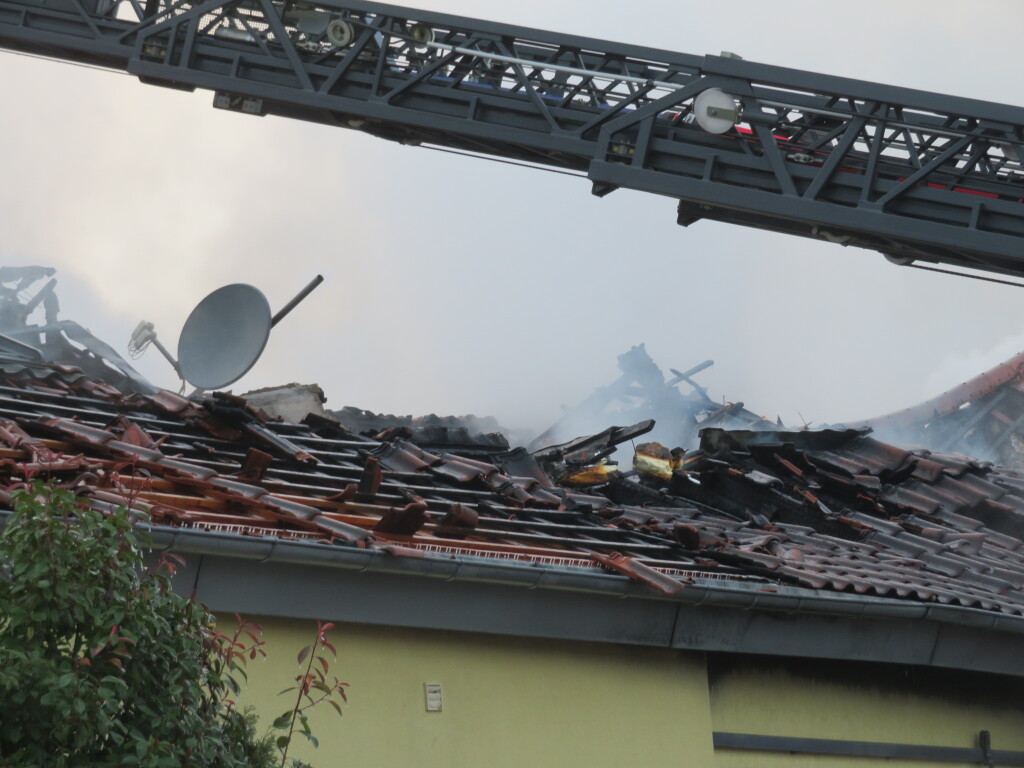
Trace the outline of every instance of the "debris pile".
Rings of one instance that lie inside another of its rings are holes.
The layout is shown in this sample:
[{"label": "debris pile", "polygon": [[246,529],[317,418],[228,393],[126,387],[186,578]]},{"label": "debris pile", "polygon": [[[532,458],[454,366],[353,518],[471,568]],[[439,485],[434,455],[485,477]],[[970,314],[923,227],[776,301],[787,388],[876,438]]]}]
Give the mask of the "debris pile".
[{"label": "debris pile", "polygon": [[[633,423],[643,420],[654,420],[658,426],[655,434],[661,442],[673,446],[694,447],[700,429],[713,426],[760,429],[772,429],[777,426],[745,408],[742,402],[715,402],[693,377],[714,364],[711,359],[685,371],[670,369],[672,377],[668,379],[641,343],[618,357],[618,365],[621,375],[613,383],[596,391],[576,407],[569,409],[561,419],[534,439],[529,446],[533,451],[554,442],[592,431],[609,423]],[[689,385],[691,391],[684,393],[678,388],[683,384]]]},{"label": "debris pile", "polygon": [[471,558],[479,562],[536,564],[583,572],[606,569],[670,595],[702,580],[760,582],[765,589],[793,588],[867,594],[904,601],[936,602],[1024,615],[1024,476],[960,457],[905,450],[874,440],[865,430],[785,431],[703,429],[697,450],[684,453],[641,442],[631,467],[619,468],[608,457],[654,428],[650,420],[534,451],[518,448],[485,454],[422,446],[399,428],[374,437],[354,433],[332,419],[310,414],[300,424],[269,420],[239,397],[216,392],[199,404],[169,393],[123,395],[75,370],[45,364],[10,371],[0,364],[0,507],[9,505],[9,493],[31,477],[47,477],[76,490],[82,500],[101,509],[127,504],[160,526],[306,541],[316,546],[374,548],[395,557]]},{"label": "debris pile", "polygon": [[[94,379],[108,383],[124,392],[154,393],[158,390],[140,374],[110,346],[73,320],[59,320],[59,303],[55,290],[54,268],[28,266],[24,267],[0,267],[0,353],[5,361],[28,363],[48,362],[74,366]],[[33,290],[34,286],[48,278],[44,285]],[[34,323],[29,320],[40,315],[39,321]]]}]

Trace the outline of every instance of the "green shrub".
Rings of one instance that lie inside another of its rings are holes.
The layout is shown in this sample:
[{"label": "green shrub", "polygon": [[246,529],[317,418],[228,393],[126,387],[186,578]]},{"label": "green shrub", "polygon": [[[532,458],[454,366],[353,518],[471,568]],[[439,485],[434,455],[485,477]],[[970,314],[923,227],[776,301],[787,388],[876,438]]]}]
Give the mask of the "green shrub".
[{"label": "green shrub", "polygon": [[0,538],[0,765],[65,768],[132,766],[143,768],[261,768],[279,763],[272,738],[258,736],[255,715],[237,710],[230,698],[237,690],[242,661],[231,640],[216,632],[213,617],[203,606],[172,591],[170,581],[177,563],[166,557],[154,568],[145,569],[142,552],[147,543],[125,509],[109,514],[84,507],[71,492],[36,482],[14,494],[14,509]]}]

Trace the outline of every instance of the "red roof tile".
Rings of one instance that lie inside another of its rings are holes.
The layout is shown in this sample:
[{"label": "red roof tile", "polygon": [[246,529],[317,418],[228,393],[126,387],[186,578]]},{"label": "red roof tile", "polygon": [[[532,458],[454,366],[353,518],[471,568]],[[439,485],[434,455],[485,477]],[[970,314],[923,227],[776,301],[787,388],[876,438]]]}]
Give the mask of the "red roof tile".
[{"label": "red roof tile", "polygon": [[325,546],[373,547],[397,557],[448,556],[554,564],[566,568],[603,568],[663,592],[674,592],[701,578],[759,579],[781,585],[972,607],[1024,616],[1024,481],[1019,474],[970,459],[897,448],[852,429],[803,432],[704,429],[701,449],[685,456],[681,468],[662,476],[620,471],[606,464],[585,493],[558,481],[595,464],[652,426],[645,422],[530,453],[524,450],[427,451],[397,431],[386,442],[354,433],[323,417],[299,425],[268,421],[237,398],[215,395],[202,405],[165,393],[124,396],[80,373],[50,366],[0,363],[0,499],[33,475],[74,485],[86,500],[102,509],[125,503],[151,515],[155,524],[252,536],[275,536],[319,542]]}]

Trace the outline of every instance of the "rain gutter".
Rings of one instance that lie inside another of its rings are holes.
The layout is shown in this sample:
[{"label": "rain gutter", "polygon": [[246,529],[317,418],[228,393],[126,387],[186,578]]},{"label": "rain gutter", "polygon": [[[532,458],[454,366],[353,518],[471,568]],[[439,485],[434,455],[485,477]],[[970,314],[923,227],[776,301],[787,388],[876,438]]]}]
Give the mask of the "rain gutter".
[{"label": "rain gutter", "polygon": [[764,610],[789,614],[810,613],[938,622],[1024,634],[1024,617],[961,606],[932,604],[739,581],[728,584],[724,578],[695,583],[672,595],[659,594],[623,576],[588,569],[513,562],[474,557],[431,556],[419,557],[396,556],[382,549],[370,549],[284,540],[272,537],[253,537],[177,528],[152,527],[153,549],[181,554],[220,556],[269,563],[326,567],[376,573],[422,576],[448,582],[465,581],[490,584],[596,593],[612,597],[678,602],[698,606],[715,606],[745,611]]}]

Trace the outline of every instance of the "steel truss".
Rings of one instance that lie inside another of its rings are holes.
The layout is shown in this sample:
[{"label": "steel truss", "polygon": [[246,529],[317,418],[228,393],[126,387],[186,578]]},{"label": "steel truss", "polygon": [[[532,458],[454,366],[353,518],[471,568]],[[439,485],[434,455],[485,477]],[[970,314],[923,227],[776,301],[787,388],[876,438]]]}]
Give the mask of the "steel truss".
[{"label": "steel truss", "polygon": [[[297,2],[289,0],[0,0],[0,46],[128,71],[145,82],[185,89],[213,89],[215,106],[257,115],[273,114],[356,129],[403,143],[434,145],[586,173],[599,196],[621,187],[678,198],[680,224],[715,219],[879,250],[898,264],[921,260],[1024,276],[1020,245],[1024,236],[1024,109],[747,62],[728,56],[692,56],[366,2]],[[707,113],[733,123],[722,134],[705,131],[694,101],[710,89],[720,89],[737,109]]]}]

